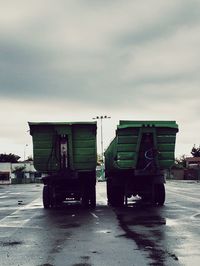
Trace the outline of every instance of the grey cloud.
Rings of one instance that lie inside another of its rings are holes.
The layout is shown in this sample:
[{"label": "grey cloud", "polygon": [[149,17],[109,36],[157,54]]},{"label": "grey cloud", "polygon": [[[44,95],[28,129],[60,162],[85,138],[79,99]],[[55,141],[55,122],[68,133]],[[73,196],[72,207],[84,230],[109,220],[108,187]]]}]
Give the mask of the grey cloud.
[{"label": "grey cloud", "polygon": [[[9,57],[6,57],[7,62],[0,73],[1,86],[0,87],[1,95],[8,98],[23,99],[30,100],[53,99],[56,101],[63,100],[70,101],[79,101],[86,104],[91,104],[99,106],[111,106],[116,107],[120,105],[133,106],[131,105],[139,106],[141,102],[150,101],[154,101],[158,99],[161,101],[171,100],[177,101],[177,98],[173,98],[174,93],[174,89],[163,90],[163,85],[168,85],[176,83],[178,89],[178,83],[184,80],[188,82],[185,74],[183,78],[181,75],[167,76],[168,75],[159,76],[148,76],[138,79],[122,81],[118,75],[118,65],[120,65],[121,57],[116,58],[110,57],[106,64],[105,68],[95,71],[91,74],[83,70],[71,71],[64,68],[61,70],[57,68],[57,61],[54,67],[49,67],[48,63],[50,64],[54,57],[46,62],[40,53],[30,52],[30,56],[21,49],[16,48],[10,51],[7,46]],[[178,97],[184,94],[180,90]],[[190,79],[191,72],[187,78]]]},{"label": "grey cloud", "polygon": [[188,29],[196,24],[200,22],[200,3],[197,1],[189,1],[179,1],[179,3],[175,9],[168,10],[166,13],[162,9],[163,15],[162,19],[160,16],[156,17],[153,21],[149,21],[149,23],[145,25],[141,25],[137,30],[130,31],[120,35],[116,38],[116,42],[119,46],[130,45],[146,44],[148,42],[158,39],[164,38],[169,36],[175,33],[179,28],[188,27]]},{"label": "grey cloud", "polygon": [[[198,22],[198,8],[195,8],[194,2],[183,1],[177,6],[176,10],[172,10],[172,14],[163,15],[162,21],[155,19],[152,24],[137,31],[132,34],[125,35],[121,32],[113,32],[110,37],[109,41],[117,35],[121,38],[110,47],[110,42],[106,50],[99,50],[89,45],[85,50],[79,42],[79,48],[73,49],[73,47],[64,46],[61,39],[57,40],[53,39],[54,31],[58,30],[54,24],[50,21],[51,17],[51,12],[48,13],[47,20],[42,17],[33,17],[27,20],[27,27],[21,24],[22,30],[8,36],[4,35],[1,36],[2,41],[0,47],[1,58],[0,85],[1,95],[8,98],[34,100],[46,98],[58,100],[63,99],[75,101],[79,101],[85,104],[93,103],[98,106],[117,106],[122,103],[128,105],[138,105],[149,96],[153,102],[158,98],[162,100],[164,95],[170,99],[173,94],[173,90],[169,88],[167,93],[161,88],[174,83],[178,85],[182,81],[188,82],[193,78],[195,74],[190,72],[169,75],[165,73],[158,75],[153,74],[149,75],[145,74],[140,78],[122,80],[121,76],[123,67],[128,59],[130,50],[127,49],[126,44],[141,43],[145,43],[156,38],[162,38],[180,27]],[[101,34],[106,43],[108,37]],[[53,20],[55,23],[55,16]]]},{"label": "grey cloud", "polygon": [[[86,116],[90,118],[95,113],[99,114],[103,110],[109,115],[116,118],[114,123],[110,120],[109,126],[114,129],[118,120],[128,117],[128,119],[179,119],[180,126],[184,125],[188,131],[180,130],[180,146],[185,144],[184,138],[188,135],[188,143],[193,143],[194,138],[199,139],[199,78],[199,26],[200,18],[199,14],[200,6],[199,1],[190,0],[164,1],[157,0],[147,1],[105,1],[89,0],[57,1],[53,0],[45,1],[19,1],[13,2],[0,0],[1,5],[7,5],[0,19],[0,66],[1,124],[4,129],[1,135],[11,137],[10,133],[13,129],[13,141],[10,145],[10,149],[14,152],[13,143],[21,142],[23,151],[24,139],[21,131],[27,132],[23,127],[29,119],[40,121],[73,119],[81,117],[84,121]],[[3,118],[8,115],[14,119],[8,120]],[[196,125],[196,130],[191,131],[192,125]],[[1,147],[5,145],[5,140],[1,140]],[[187,153],[185,146],[180,152]]]},{"label": "grey cloud", "polygon": [[124,83],[129,86],[131,85],[134,87],[139,87],[139,88],[148,86],[150,87],[153,85],[158,86],[156,85],[160,85],[162,89],[163,84],[165,86],[169,85],[169,87],[174,84],[178,85],[179,84],[193,84],[195,80],[195,82],[200,82],[199,73],[197,70],[196,72],[192,71],[193,72],[188,72],[175,74],[169,75],[166,73],[161,74],[163,75],[146,75],[145,77],[137,79],[138,78],[128,80],[128,81]]}]

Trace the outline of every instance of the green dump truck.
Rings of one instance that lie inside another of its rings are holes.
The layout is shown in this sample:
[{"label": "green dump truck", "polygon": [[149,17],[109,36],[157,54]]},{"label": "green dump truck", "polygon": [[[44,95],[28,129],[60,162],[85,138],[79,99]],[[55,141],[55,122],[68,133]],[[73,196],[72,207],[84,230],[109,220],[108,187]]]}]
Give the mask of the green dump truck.
[{"label": "green dump truck", "polygon": [[96,163],[97,159],[96,144],[96,131],[97,127],[96,122],[67,122],[53,123],[43,122],[39,123],[33,122],[29,122],[30,132],[33,142],[33,147],[34,165],[37,171],[45,174],[43,181],[44,185],[43,190],[43,202],[44,208],[48,208],[56,206],[66,200],[80,200],[84,206],[89,206],[94,208],[96,205]]},{"label": "green dump truck", "polygon": [[174,163],[174,155],[176,135],[178,131],[178,126],[175,121],[120,121],[116,131],[116,135],[105,152],[105,173],[107,181],[107,193],[108,203],[113,206],[122,206],[127,200],[127,198],[138,195],[144,200],[155,203],[157,205],[163,205],[165,201],[165,181],[164,170],[169,169]]}]

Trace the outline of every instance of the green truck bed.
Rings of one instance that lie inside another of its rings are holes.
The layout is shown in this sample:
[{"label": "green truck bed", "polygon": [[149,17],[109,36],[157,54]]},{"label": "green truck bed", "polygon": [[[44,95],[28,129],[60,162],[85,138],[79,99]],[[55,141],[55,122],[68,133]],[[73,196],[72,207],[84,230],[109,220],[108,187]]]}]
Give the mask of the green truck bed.
[{"label": "green truck bed", "polygon": [[96,166],[96,122],[43,122],[39,123],[35,122],[29,122],[30,134],[32,135],[33,143],[34,167],[35,165],[36,170],[44,173],[55,172],[59,171],[61,169],[60,154],[60,136],[64,135],[67,136],[68,148],[68,157],[70,170],[79,171],[90,171],[95,170]]},{"label": "green truck bed", "polygon": [[158,154],[157,159],[157,164],[160,169],[164,169],[169,168],[173,165],[174,161],[174,155],[176,135],[178,131],[178,126],[175,121],[125,121],[121,120],[117,128],[115,137],[105,152],[105,167],[107,173],[114,171],[130,169],[136,169],[139,158],[139,154],[143,140],[143,134],[150,134],[153,136],[153,140],[154,146],[157,150]]}]

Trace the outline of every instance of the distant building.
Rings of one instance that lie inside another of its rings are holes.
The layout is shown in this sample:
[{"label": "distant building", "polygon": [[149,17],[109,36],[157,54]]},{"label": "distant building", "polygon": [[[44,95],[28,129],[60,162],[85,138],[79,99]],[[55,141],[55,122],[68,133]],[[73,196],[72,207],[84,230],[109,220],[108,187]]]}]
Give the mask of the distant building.
[{"label": "distant building", "polygon": [[184,179],[193,180],[200,180],[200,157],[187,157],[186,160],[186,168],[185,172]]},{"label": "distant building", "polygon": [[169,177],[168,178],[180,180],[200,180],[200,157],[186,157],[185,160],[186,164],[184,168],[183,166],[176,164],[178,165],[175,165],[171,168]]},{"label": "distant building", "polygon": [[9,162],[0,162],[0,184],[11,184],[11,163]]},{"label": "distant building", "polygon": [[170,171],[170,179],[181,180],[185,179],[184,178],[185,169],[183,167],[173,166]]},{"label": "distant building", "polygon": [[196,169],[200,167],[200,157],[187,157],[186,160],[186,168],[191,169]]},{"label": "distant building", "polygon": [[21,181],[27,182],[27,183],[35,181],[36,171],[33,165],[33,161],[25,161],[23,162],[12,163],[8,162],[0,162],[0,184],[11,184],[13,179],[21,179]]}]

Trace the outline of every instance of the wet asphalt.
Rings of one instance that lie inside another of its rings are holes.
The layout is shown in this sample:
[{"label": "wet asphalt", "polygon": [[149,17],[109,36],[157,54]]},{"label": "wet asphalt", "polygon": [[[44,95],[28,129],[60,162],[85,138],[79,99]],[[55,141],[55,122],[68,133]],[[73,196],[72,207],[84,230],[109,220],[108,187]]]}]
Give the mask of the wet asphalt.
[{"label": "wet asphalt", "polygon": [[200,265],[200,254],[199,250],[200,242],[200,183],[195,181],[168,181],[166,185],[166,204],[162,207],[156,207],[142,202],[136,198],[131,198],[126,207],[114,208],[107,206],[105,182],[97,183],[97,206],[95,210],[84,209],[79,202],[69,202],[58,208],[47,210],[43,209],[41,197],[43,184],[9,185],[0,185],[0,265],[47,266],[112,266],[119,265],[128,266],[139,265]]}]

